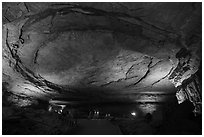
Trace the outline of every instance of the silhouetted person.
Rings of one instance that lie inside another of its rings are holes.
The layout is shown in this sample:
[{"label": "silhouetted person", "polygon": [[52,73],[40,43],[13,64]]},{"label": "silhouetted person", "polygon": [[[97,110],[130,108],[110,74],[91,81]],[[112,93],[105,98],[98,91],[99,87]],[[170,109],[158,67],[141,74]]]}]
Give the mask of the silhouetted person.
[{"label": "silhouetted person", "polygon": [[90,111],[89,114],[88,119],[92,119],[94,114],[93,115],[93,111]]},{"label": "silhouetted person", "polygon": [[152,118],[152,115],[149,113],[148,112],[145,116],[145,120],[147,123],[151,122]]}]

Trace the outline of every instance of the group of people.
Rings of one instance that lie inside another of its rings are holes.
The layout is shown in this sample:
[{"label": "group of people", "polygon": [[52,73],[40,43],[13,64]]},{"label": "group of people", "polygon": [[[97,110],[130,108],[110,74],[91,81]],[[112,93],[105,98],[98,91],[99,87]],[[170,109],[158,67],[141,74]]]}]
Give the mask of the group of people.
[{"label": "group of people", "polygon": [[88,117],[88,119],[98,119],[99,117],[99,111],[97,110],[93,110],[95,111],[90,111]]},{"label": "group of people", "polygon": [[88,117],[88,119],[100,119],[101,118],[110,119],[111,115],[109,114],[105,114],[105,116],[101,114],[100,113],[98,110],[92,110],[94,111],[90,111]]}]

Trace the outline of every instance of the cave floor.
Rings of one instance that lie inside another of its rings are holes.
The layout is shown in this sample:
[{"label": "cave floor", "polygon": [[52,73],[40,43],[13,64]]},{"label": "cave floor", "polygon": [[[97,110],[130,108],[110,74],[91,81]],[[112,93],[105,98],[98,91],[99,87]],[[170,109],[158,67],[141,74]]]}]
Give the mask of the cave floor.
[{"label": "cave floor", "polygon": [[76,130],[72,132],[72,134],[79,135],[122,135],[122,134],[118,126],[114,125],[108,120],[101,119],[93,120],[83,119],[79,119],[78,122],[78,126]]}]

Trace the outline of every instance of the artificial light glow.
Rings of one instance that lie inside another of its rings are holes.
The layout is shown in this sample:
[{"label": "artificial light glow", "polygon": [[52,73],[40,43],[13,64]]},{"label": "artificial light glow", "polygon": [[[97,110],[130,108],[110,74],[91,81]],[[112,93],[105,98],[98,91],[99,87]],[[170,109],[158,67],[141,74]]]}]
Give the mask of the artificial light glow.
[{"label": "artificial light glow", "polygon": [[52,111],[52,107],[50,105],[48,111],[51,112]]},{"label": "artificial light glow", "polygon": [[131,113],[132,116],[136,116],[136,113],[134,112]]}]

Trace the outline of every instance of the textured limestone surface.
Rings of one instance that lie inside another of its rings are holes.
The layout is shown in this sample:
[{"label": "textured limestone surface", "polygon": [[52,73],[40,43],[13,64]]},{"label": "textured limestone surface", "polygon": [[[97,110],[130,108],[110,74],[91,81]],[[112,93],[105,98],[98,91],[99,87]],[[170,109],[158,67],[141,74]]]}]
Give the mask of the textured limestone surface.
[{"label": "textured limestone surface", "polygon": [[[159,94],[176,94],[176,87],[196,73],[199,67],[201,58],[201,3],[28,3],[3,3],[3,37],[2,41],[3,57],[3,85],[8,93],[11,100],[18,105],[23,106],[33,104],[35,99],[44,99],[48,100],[56,96],[87,98],[87,101],[108,101],[121,100],[125,99],[134,102],[141,101],[161,101]],[[139,93],[144,93],[157,94],[151,97],[140,96]],[[188,57],[181,53],[181,49],[185,49],[189,52]],[[22,104],[15,99],[22,99]],[[184,69],[183,61],[187,67]],[[178,57],[178,52],[181,57]]]}]

